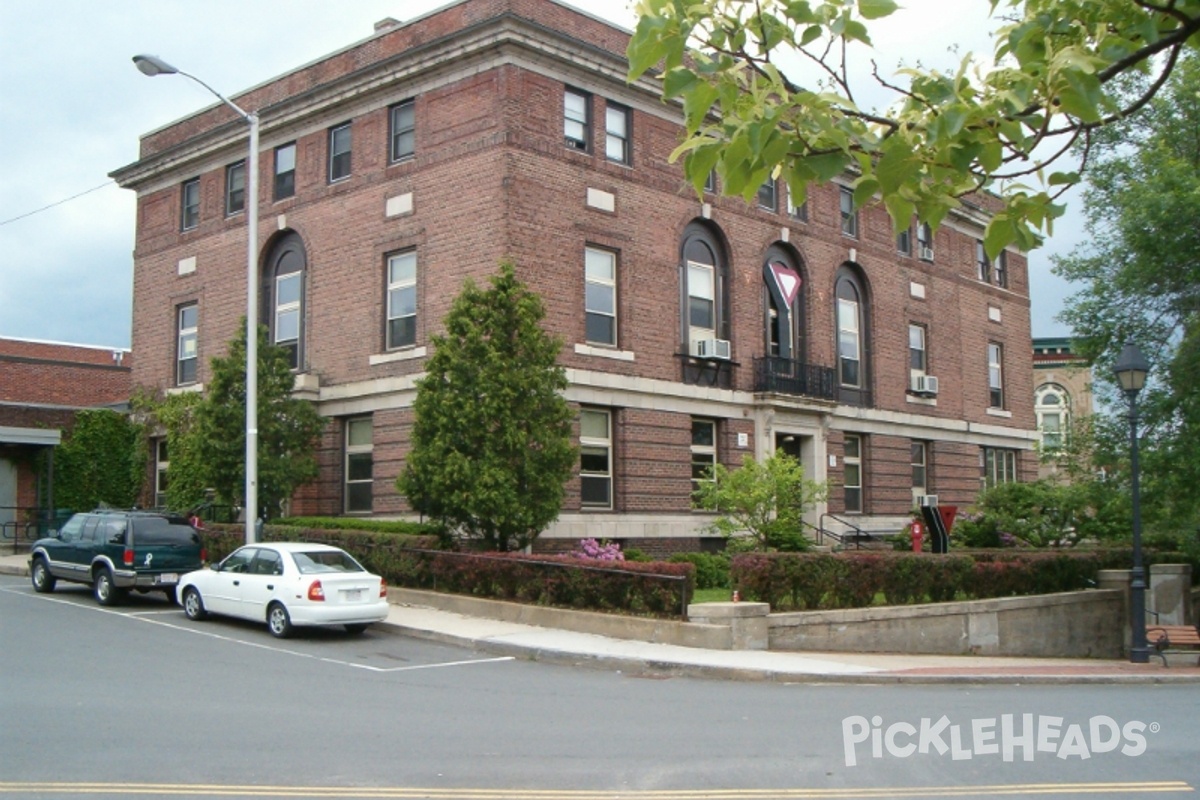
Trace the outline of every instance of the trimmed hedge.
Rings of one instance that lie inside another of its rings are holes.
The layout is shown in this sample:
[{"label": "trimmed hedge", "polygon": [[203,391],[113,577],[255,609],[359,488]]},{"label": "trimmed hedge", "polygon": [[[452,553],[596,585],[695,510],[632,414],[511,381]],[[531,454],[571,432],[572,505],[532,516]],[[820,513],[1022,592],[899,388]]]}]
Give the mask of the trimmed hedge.
[{"label": "trimmed hedge", "polygon": [[[519,553],[467,553],[437,550],[438,537],[348,530],[329,530],[268,524],[263,527],[261,541],[298,541],[326,543],[346,549],[368,569],[383,576],[390,585],[553,606],[666,617],[681,617],[696,588],[696,568],[690,563],[592,561],[570,556],[530,556]],[[243,525],[209,524],[201,531],[210,562],[218,561],[244,543]]]},{"label": "trimmed hedge", "polygon": [[364,518],[342,517],[289,517],[272,520],[271,525],[281,526],[335,530],[348,530],[403,534],[421,536],[440,536],[440,527],[434,524],[401,520],[383,520]]},{"label": "trimmed hedge", "polygon": [[[732,581],[744,599],[769,603],[774,610],[857,608],[871,605],[880,594],[890,605],[1054,593],[1093,588],[1100,569],[1128,569],[1132,562],[1131,551],[1117,549],[1057,551],[986,551],[950,554],[902,554],[884,551],[873,553],[776,553],[736,555],[731,566]],[[1183,553],[1146,552],[1145,563],[1193,563],[1193,580],[1197,580],[1197,565]]]},{"label": "trimmed hedge", "polygon": [[696,569],[696,589],[730,588],[730,556],[724,553],[687,552],[674,554],[669,557],[668,561],[672,563],[692,563]]}]

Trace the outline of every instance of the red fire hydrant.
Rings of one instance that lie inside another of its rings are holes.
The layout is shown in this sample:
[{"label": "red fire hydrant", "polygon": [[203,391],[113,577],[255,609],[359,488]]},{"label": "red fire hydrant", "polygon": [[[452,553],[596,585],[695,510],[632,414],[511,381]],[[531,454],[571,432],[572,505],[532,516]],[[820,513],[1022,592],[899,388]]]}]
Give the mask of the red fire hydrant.
[{"label": "red fire hydrant", "polygon": [[914,520],[911,524],[911,536],[913,552],[921,552],[923,544],[924,528],[922,521]]}]

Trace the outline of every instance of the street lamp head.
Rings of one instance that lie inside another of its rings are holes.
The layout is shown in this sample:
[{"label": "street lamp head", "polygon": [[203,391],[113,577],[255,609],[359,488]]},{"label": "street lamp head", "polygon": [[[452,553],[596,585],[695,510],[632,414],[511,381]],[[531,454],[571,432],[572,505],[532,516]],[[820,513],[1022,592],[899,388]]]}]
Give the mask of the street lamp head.
[{"label": "street lamp head", "polygon": [[133,61],[138,69],[144,74],[148,76],[154,76],[162,74],[174,74],[179,73],[177,69],[156,56],[141,54],[133,57]]},{"label": "street lamp head", "polygon": [[1149,364],[1140,349],[1134,344],[1130,342],[1125,344],[1117,359],[1113,369],[1115,375],[1123,391],[1128,394],[1135,395],[1143,388],[1149,368]]}]

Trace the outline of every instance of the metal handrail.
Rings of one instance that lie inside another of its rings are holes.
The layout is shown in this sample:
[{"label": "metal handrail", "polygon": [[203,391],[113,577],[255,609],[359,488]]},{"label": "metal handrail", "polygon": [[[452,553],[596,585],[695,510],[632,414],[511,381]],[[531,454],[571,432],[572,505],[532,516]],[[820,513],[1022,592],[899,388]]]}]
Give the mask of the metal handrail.
[{"label": "metal handrail", "polygon": [[853,538],[856,549],[862,549],[862,541],[864,538],[869,540],[874,538],[870,532],[865,531],[853,523],[827,511],[820,516],[820,527],[823,534],[828,534],[844,546],[845,544],[846,535],[836,533],[825,528],[824,521],[827,517],[837,521],[849,528],[854,532]]}]

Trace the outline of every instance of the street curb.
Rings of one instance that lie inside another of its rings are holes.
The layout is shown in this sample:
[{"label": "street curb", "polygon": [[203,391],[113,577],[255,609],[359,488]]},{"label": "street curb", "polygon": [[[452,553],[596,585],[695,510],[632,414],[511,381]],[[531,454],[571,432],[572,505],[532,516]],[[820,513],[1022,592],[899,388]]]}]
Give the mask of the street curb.
[{"label": "street curb", "polygon": [[0,564],[0,574],[4,574],[27,577],[29,573],[28,567],[24,565],[16,566],[4,564]]}]

